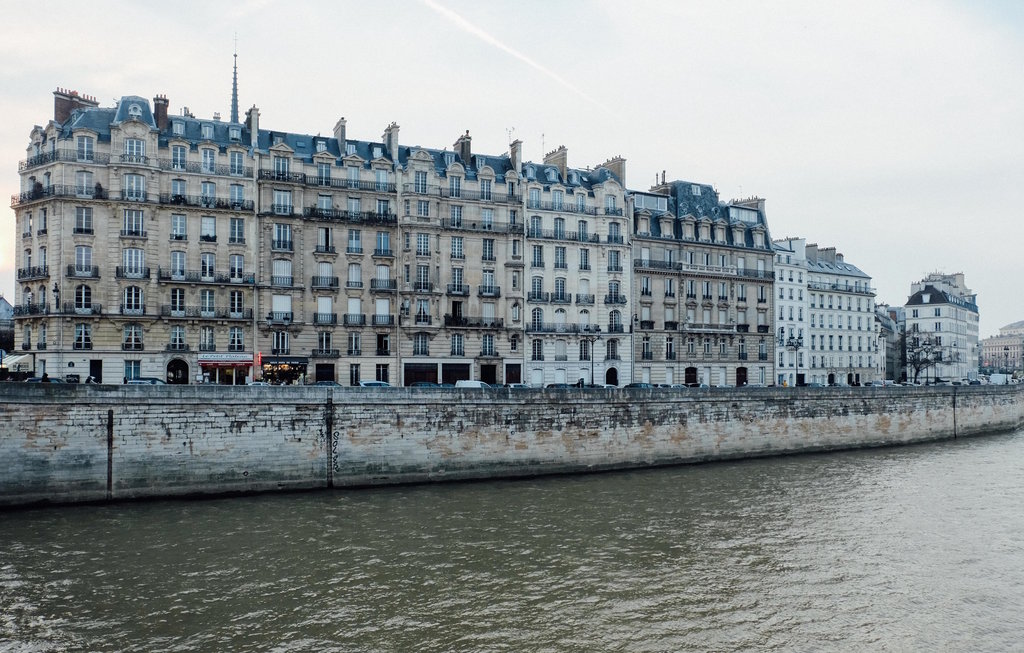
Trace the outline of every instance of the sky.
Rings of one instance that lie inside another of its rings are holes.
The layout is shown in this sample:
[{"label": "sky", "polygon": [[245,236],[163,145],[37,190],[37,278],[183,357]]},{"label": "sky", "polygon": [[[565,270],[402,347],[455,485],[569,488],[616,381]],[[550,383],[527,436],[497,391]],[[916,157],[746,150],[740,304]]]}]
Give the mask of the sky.
[{"label": "sky", "polygon": [[[94,96],[106,107],[125,95],[168,95],[172,115],[187,107],[198,117],[229,116],[232,55],[237,33],[240,107],[259,106],[262,128],[330,135],[339,117],[347,117],[349,138],[378,141],[389,122],[399,123],[401,144],[448,148],[469,129],[475,153],[502,154],[512,138],[523,140],[525,159],[541,161],[545,152],[565,144],[571,167],[595,166],[616,155],[626,157],[626,187],[646,191],[658,176],[715,185],[723,200],[763,196],[772,238],[799,237],[837,250],[872,277],[878,301],[902,306],[913,282],[932,272],[962,272],[978,299],[982,338],[1024,315],[1024,2],[708,1],[487,2],[444,0],[181,2],[156,4],[112,1],[23,3],[6,0],[0,32],[0,156],[0,192],[6,198],[18,191],[17,161],[25,158],[30,130],[52,118],[53,92],[58,86]],[[14,301],[15,221],[9,204],[0,210],[0,293]]]}]

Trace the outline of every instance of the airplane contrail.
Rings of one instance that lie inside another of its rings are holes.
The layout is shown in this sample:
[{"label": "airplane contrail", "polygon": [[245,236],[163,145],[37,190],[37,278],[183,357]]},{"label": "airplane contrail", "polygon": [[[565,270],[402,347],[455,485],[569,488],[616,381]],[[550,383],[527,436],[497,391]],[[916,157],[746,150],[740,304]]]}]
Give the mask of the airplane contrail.
[{"label": "airplane contrail", "polygon": [[611,108],[572,84],[553,71],[545,67],[524,54],[505,44],[484,30],[470,22],[452,10],[439,4],[433,0],[421,0],[425,5],[452,22],[461,29],[517,59],[554,80],[565,88],[571,91],[600,108],[612,114],[616,114]]}]

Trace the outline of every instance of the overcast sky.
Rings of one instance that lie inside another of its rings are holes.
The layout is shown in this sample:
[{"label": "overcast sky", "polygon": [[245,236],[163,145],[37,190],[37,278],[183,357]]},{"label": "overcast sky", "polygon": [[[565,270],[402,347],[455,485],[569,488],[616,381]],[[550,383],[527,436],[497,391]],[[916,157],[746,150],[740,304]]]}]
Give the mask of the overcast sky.
[{"label": "overcast sky", "polygon": [[[402,144],[448,148],[468,128],[476,152],[496,154],[507,151],[508,133],[524,142],[524,156],[535,161],[560,144],[568,147],[570,167],[594,166],[617,154],[627,158],[627,187],[646,190],[663,169],[669,178],[713,184],[724,198],[764,196],[772,237],[795,236],[836,248],[874,279],[879,302],[903,304],[912,282],[933,271],[964,272],[969,287],[978,293],[983,338],[1024,314],[1024,2],[622,2],[483,2],[451,0],[301,3],[254,0],[248,3],[176,2],[7,3],[0,33],[0,190],[5,198],[18,191],[17,162],[24,158],[30,129],[52,119],[52,91],[59,86],[96,96],[104,107],[123,95],[168,95],[172,114],[187,106],[198,117],[229,116],[233,34],[238,33],[240,106],[259,106],[263,128],[330,135],[337,118],[346,116],[351,139],[379,139],[387,123],[398,121]],[[0,209],[0,292],[14,301],[14,212]]]}]

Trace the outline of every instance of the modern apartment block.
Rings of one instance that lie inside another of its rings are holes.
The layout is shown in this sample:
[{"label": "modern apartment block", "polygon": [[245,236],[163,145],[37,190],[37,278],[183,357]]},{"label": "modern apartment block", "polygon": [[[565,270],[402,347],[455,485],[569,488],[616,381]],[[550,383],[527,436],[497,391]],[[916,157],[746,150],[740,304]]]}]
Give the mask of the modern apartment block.
[{"label": "modern apartment block", "polygon": [[762,199],[722,202],[712,186],[682,181],[665,182],[664,178],[648,191],[632,191],[633,227],[633,344],[639,382],[723,385],[771,384],[776,346],[773,335],[773,251]]},{"label": "modern apartment block", "polygon": [[920,374],[926,377],[948,380],[976,379],[978,373],[980,352],[978,335],[979,327],[979,313],[975,294],[966,287],[963,273],[945,274],[936,272],[911,285],[911,293],[905,305],[908,362],[924,357],[935,361]]}]

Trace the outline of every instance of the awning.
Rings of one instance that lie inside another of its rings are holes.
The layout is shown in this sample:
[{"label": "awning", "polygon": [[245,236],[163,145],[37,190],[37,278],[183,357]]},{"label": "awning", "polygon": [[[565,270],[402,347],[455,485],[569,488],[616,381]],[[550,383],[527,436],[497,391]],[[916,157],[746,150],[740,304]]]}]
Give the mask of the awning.
[{"label": "awning", "polygon": [[222,366],[227,365],[253,365],[253,354],[250,352],[207,352],[199,354],[198,359],[199,364],[203,366],[212,365]]},{"label": "awning", "polygon": [[34,371],[33,358],[33,354],[14,354],[3,357],[2,367],[10,372],[27,372]]}]

